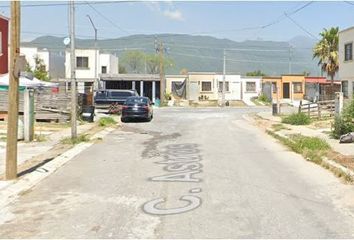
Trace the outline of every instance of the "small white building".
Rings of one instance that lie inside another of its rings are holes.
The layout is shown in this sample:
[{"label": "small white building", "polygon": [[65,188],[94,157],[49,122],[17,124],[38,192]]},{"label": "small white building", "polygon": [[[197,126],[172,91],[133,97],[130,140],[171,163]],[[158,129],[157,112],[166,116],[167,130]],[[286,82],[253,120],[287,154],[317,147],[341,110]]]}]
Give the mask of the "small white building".
[{"label": "small white building", "polygon": [[49,50],[45,48],[29,47],[20,47],[20,54],[25,56],[26,60],[31,68],[34,69],[35,67],[35,58],[37,57],[42,60],[46,67],[46,71],[48,71],[48,74],[49,78],[54,79],[58,79],[64,77],[65,72],[64,63],[64,56],[63,54],[59,52],[49,51]]},{"label": "small white building", "polygon": [[[98,79],[101,74],[118,74],[118,57],[112,54],[102,53],[98,50],[92,49],[75,49],[76,65],[76,69],[75,73],[78,84],[78,93],[85,93],[93,91],[92,87],[94,82],[94,88],[97,89],[99,88],[99,83],[94,79]],[[70,51],[66,51],[65,58],[65,75],[66,79],[70,79],[71,77]],[[97,55],[97,61],[95,60]]]},{"label": "small white building", "polygon": [[262,84],[261,86],[262,78],[263,77],[252,77],[242,76],[241,79],[242,83],[241,87],[242,91],[241,92],[242,100],[248,105],[254,105],[254,104],[251,100],[252,98],[257,97],[259,96],[262,90]]},{"label": "small white building", "polygon": [[353,53],[354,31],[354,27],[349,28],[339,32],[339,77],[342,83],[342,90],[344,97],[352,99],[353,95],[354,81],[354,68]]},{"label": "small white building", "polygon": [[[172,90],[172,86],[173,82],[181,82],[187,79],[187,98],[190,100],[205,100],[214,101],[216,100],[221,101],[222,97],[223,81],[223,75],[218,73],[208,72],[193,72],[186,75],[172,75],[166,76],[166,92],[171,94]],[[251,100],[251,98],[259,96],[261,92],[261,77],[245,77],[238,75],[227,74],[225,77],[225,100],[230,101],[238,101],[242,100],[248,105],[255,105]]]}]

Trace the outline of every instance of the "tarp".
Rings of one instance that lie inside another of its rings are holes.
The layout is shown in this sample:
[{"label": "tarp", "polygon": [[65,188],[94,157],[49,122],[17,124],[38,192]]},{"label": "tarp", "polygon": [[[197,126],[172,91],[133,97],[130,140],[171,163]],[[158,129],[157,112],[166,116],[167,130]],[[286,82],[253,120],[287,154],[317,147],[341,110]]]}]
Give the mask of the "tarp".
[{"label": "tarp", "polygon": [[186,98],[186,82],[188,81],[184,80],[183,82],[172,82],[172,94],[175,96],[177,96],[184,99]]},{"label": "tarp", "polygon": [[[19,81],[19,86],[22,87],[30,88],[53,87],[57,87],[57,83],[53,83],[42,81],[36,78],[31,79],[27,78],[24,76],[20,76]],[[9,86],[9,74],[5,74],[1,76],[0,77],[0,86]]]}]

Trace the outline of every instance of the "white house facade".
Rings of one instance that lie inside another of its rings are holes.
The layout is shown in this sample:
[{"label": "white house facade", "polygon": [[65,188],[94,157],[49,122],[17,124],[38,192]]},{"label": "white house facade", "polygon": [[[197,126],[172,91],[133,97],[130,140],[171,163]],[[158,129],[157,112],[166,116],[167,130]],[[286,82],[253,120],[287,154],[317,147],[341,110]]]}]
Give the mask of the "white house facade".
[{"label": "white house facade", "polygon": [[342,89],[344,97],[351,99],[353,98],[354,78],[354,68],[353,53],[354,31],[354,27],[349,28],[339,32],[339,77],[342,83]]},{"label": "white house facade", "polygon": [[[118,57],[112,54],[102,53],[98,50],[92,49],[75,49],[76,65],[75,74],[78,84],[78,92],[80,93],[91,92],[95,89],[99,89],[99,82],[94,80],[98,79],[101,74],[118,74]],[[65,75],[66,79],[71,79],[71,72],[70,51],[66,51],[65,58]]]}]

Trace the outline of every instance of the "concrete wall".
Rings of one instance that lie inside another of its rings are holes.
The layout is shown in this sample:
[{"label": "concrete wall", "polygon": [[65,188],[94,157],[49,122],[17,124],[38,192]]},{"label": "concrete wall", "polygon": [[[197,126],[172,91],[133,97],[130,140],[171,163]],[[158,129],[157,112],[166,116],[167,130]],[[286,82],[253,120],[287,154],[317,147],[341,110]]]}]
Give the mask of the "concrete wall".
[{"label": "concrete wall", "polygon": [[339,70],[338,74],[341,81],[347,81],[348,83],[348,90],[349,91],[344,94],[351,98],[353,95],[353,91],[354,83],[353,85],[354,77],[354,62],[353,60],[347,61],[345,61],[344,46],[348,43],[353,43],[353,48],[354,46],[354,27],[347,29],[340,32],[339,33]]},{"label": "concrete wall", "polygon": [[[229,91],[226,91],[225,94],[225,100],[230,100],[228,101],[235,100],[241,100],[242,97],[241,92],[241,87],[242,89],[241,82],[241,76],[239,75],[226,75],[225,78],[225,82],[228,82],[229,86]],[[215,79],[217,82],[217,86],[215,90],[216,90],[219,98],[220,100],[222,97],[222,90],[221,88],[219,92],[219,84],[223,82],[223,75],[215,75]]]},{"label": "concrete wall", "polygon": [[118,68],[119,70],[118,63],[119,65],[118,59],[119,58],[111,54],[99,54],[99,66],[100,66],[97,73],[102,74],[102,66],[106,66],[107,68],[107,74],[118,74]]},{"label": "concrete wall", "polygon": [[[76,78],[84,78],[88,79],[90,78],[94,79],[95,77],[95,64],[97,64],[97,67],[99,67],[98,63],[96,63],[95,54],[96,50],[92,49],[76,49],[75,53],[76,57],[88,57],[88,68],[81,68],[83,69],[77,68],[76,71]],[[70,52],[66,50],[65,65],[65,77],[70,79],[71,75]]]},{"label": "concrete wall", "polygon": [[[284,75],[280,77],[263,77],[263,82],[275,82],[277,90],[279,90],[279,99],[285,99],[291,101],[297,100],[301,100],[304,98],[305,90],[305,78],[304,76],[296,75]],[[283,98],[284,94],[283,83],[289,83],[289,98]],[[293,84],[296,83],[301,83],[302,85],[302,92],[300,93],[296,93],[294,92],[294,88]],[[275,90],[272,94],[272,97],[275,101],[277,98],[277,94]]]},{"label": "concrete wall", "polygon": [[[192,82],[197,82],[199,86],[200,93],[199,94],[200,98],[201,96],[205,96],[209,99],[207,100],[218,100],[217,87],[217,82],[215,78],[215,74],[213,73],[191,73],[193,74],[189,74],[189,81]],[[202,91],[202,82],[210,82],[211,84],[211,91]]]},{"label": "concrete wall", "polygon": [[43,60],[43,61],[46,66],[46,70],[49,71],[50,65],[50,56],[49,51],[45,50],[39,50],[38,48],[32,47],[21,47],[20,50],[20,54],[25,56],[26,59],[31,68],[34,69],[35,67],[35,57],[39,56],[38,57]]},{"label": "concrete wall", "polygon": [[[242,100],[247,104],[251,104],[251,98],[259,96],[262,90],[261,83],[262,78],[260,77],[241,77],[242,83]],[[247,82],[250,82],[255,83],[256,87],[255,91],[247,91],[246,84],[247,86]]]}]

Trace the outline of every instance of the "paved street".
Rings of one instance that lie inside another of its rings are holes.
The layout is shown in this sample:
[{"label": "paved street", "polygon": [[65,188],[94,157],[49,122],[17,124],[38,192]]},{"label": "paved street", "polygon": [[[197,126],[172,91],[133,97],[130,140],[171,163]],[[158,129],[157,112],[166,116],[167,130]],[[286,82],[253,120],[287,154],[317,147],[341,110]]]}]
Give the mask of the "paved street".
[{"label": "paved street", "polygon": [[354,187],[342,183],[330,172],[312,163],[306,161],[300,156],[289,151],[260,130],[254,127],[242,117],[245,113],[261,111],[262,108],[253,108],[223,109],[211,108],[199,109],[167,108],[155,110],[154,121],[147,123],[127,123],[100,142],[90,147],[31,190],[24,194],[10,206],[0,212],[0,236],[7,238],[21,238],[25,237],[38,238],[354,238]]}]

